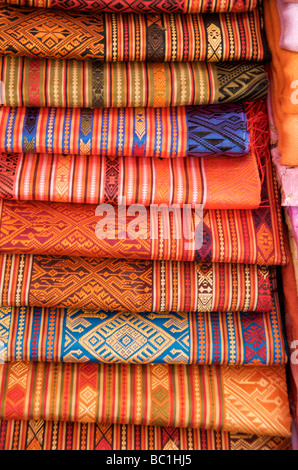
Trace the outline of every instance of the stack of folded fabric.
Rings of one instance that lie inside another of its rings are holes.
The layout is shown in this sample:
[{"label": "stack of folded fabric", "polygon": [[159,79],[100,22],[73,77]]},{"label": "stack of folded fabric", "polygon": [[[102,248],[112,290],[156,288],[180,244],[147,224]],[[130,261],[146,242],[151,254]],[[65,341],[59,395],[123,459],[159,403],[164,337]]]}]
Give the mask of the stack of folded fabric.
[{"label": "stack of folded fabric", "polygon": [[111,449],[115,450],[290,449],[291,422],[286,375],[288,350],[284,335],[282,298],[279,287],[282,266],[286,266],[288,255],[283,229],[278,183],[270,157],[268,118],[266,103],[268,84],[265,67],[271,57],[265,35],[262,7],[257,0],[195,1],[122,1],[8,0],[0,5],[0,69],[1,73],[0,146],[0,334],[3,362],[0,367],[0,449]]},{"label": "stack of folded fabric", "polygon": [[272,63],[269,71],[270,79],[270,92],[268,96],[268,105],[270,124],[271,150],[272,159],[275,166],[282,197],[281,201],[283,208],[288,238],[288,263],[283,269],[284,288],[287,334],[287,338],[291,355],[290,365],[291,369],[290,380],[290,400],[293,419],[292,436],[293,448],[298,449],[297,431],[298,427],[298,362],[297,358],[298,334],[298,208],[298,96],[297,92],[298,82],[298,35],[297,31],[298,13],[298,1],[278,0],[271,1],[265,0],[265,22],[268,35],[268,41],[272,54]]}]

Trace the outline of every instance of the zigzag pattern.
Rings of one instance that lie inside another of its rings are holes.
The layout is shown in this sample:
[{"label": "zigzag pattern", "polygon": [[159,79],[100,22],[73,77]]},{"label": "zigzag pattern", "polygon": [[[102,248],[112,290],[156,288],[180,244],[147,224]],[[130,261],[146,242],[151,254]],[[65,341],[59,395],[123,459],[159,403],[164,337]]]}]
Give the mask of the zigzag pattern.
[{"label": "zigzag pattern", "polygon": [[[186,111],[188,126],[188,156],[196,155],[197,153],[209,155],[215,155],[218,150],[223,154],[230,153],[234,156],[241,156],[241,151],[245,152],[249,145],[249,138],[244,136],[247,134],[247,123],[246,119],[239,119],[243,112],[240,106],[234,113],[225,105],[212,106],[200,106],[200,118],[197,114],[196,107],[187,107]],[[216,124],[214,121],[216,118]]]}]

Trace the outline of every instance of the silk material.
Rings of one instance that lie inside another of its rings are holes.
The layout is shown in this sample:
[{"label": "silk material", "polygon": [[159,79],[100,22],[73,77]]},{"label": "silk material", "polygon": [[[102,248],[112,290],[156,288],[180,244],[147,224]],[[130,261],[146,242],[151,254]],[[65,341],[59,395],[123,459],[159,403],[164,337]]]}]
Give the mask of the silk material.
[{"label": "silk material", "polygon": [[263,19],[259,9],[248,13],[180,15],[157,14],[149,15],[123,13],[116,15],[108,13],[98,13],[88,14],[63,10],[22,7],[0,4],[0,21],[1,27],[0,54],[38,58],[93,60],[112,62],[132,61],[153,62],[208,61],[212,62],[235,61],[256,61],[269,60],[270,56],[265,36]]},{"label": "silk material", "polygon": [[258,0],[210,0],[166,0],[168,1],[160,0],[147,1],[137,0],[118,0],[116,3],[112,0],[76,0],[72,1],[64,0],[1,0],[1,3],[5,3],[30,7],[55,8],[59,8],[69,10],[77,10],[93,12],[96,11],[102,11],[114,13],[132,12],[133,13],[196,13],[229,12],[242,12],[255,10],[258,5]]},{"label": "silk material", "polygon": [[262,313],[223,312],[188,314],[171,312],[168,316],[143,312],[139,314],[73,309],[9,307],[0,307],[0,339],[1,349],[0,360],[11,361],[19,360],[26,361],[120,363],[216,364],[239,365],[277,365],[287,362],[287,354],[284,340],[281,314],[275,279],[272,279],[271,287],[274,291],[273,307],[270,312]]},{"label": "silk material", "polygon": [[[20,108],[0,107],[0,126],[2,130],[0,137],[0,151],[6,153],[42,153],[70,155],[99,155],[113,157],[144,157],[171,158],[213,156],[240,156],[247,155],[251,144],[248,129],[252,125],[247,116],[261,112],[259,102],[242,104],[232,103],[228,105],[214,105],[187,107],[151,108],[98,108],[94,109],[78,108]],[[256,121],[251,116],[250,120]]]},{"label": "silk material", "polygon": [[[250,209],[257,208],[261,201],[260,175],[257,167],[262,168],[261,160],[267,158],[269,133],[266,124],[268,120],[265,100],[240,105],[212,106],[188,108],[151,108],[144,109],[145,115],[139,110],[136,115],[134,108],[106,110],[96,109],[93,114],[86,114],[81,110],[71,110],[71,116],[62,109],[40,115],[41,110],[17,108],[2,108],[2,125],[7,129],[0,144],[7,151],[29,150],[33,152],[47,150],[50,154],[0,155],[0,195],[4,198],[58,202],[93,203],[132,204],[138,203],[148,206],[153,203],[170,205],[201,204],[206,208],[222,209],[237,208]],[[221,150],[230,155],[236,144],[246,153],[250,145],[250,154],[233,160],[223,155],[219,160],[214,156]],[[151,162],[147,154],[161,157],[192,156],[191,158],[176,158],[172,161],[156,158]],[[163,134],[163,143],[159,135],[163,128],[172,129],[170,134]],[[80,155],[53,155],[53,152],[67,154],[71,151]],[[209,152],[212,157],[198,158],[194,155],[204,155]],[[111,139],[116,127],[119,138]],[[128,144],[123,146],[123,132]],[[70,132],[74,141],[68,142]],[[94,133],[100,126],[102,133]],[[102,158],[92,153],[103,153]],[[120,157],[109,158],[110,153]],[[18,130],[23,126],[23,134]]]},{"label": "silk material", "polygon": [[111,203],[97,206],[90,204],[53,203],[36,201],[26,201],[0,200],[0,252],[8,254],[27,254],[75,256],[134,259],[239,263],[249,263],[263,265],[280,265],[286,262],[284,248],[280,205],[277,182],[274,176],[270,162],[265,167],[266,177],[262,186],[262,205],[257,210],[229,210],[177,208],[170,212],[166,206],[158,211],[158,206],[113,206]]},{"label": "silk material", "polygon": [[152,365],[54,363],[28,362],[17,361],[0,365],[0,419],[29,420],[27,419],[119,424],[189,427],[264,435],[277,435],[289,438],[291,421],[288,400],[285,366],[231,366],[164,365],[160,364]]},{"label": "silk material", "polygon": [[6,421],[1,420],[0,425],[1,440],[0,445],[0,450],[104,450],[109,451],[116,450],[120,451],[131,450],[161,450],[166,451],[211,450],[291,450],[291,439],[278,436],[260,436],[245,434],[230,433],[225,431],[214,431],[198,429],[148,426],[130,425],[114,425],[95,423],[85,423],[37,420],[21,421],[10,420]]},{"label": "silk material", "polygon": [[264,0],[264,10],[265,26],[269,48],[270,48],[272,56],[272,62],[271,66],[275,92],[272,99],[278,99],[281,112],[291,114],[298,114],[297,86],[298,68],[298,53],[285,50],[280,48],[279,43],[281,33],[279,16],[277,8],[276,0]]},{"label": "silk material", "polygon": [[165,63],[143,62],[125,62],[106,63],[95,61],[60,60],[48,59],[32,59],[24,57],[12,57],[8,55],[0,57],[2,104],[8,106],[89,108],[134,107],[159,107],[220,104],[259,100],[267,96],[268,83],[263,63],[251,62],[235,62],[213,63],[197,62]]},{"label": "silk material", "polygon": [[110,203],[115,205],[122,204],[126,205],[139,204],[149,207],[154,204],[176,205],[182,207],[188,203],[192,209],[201,204],[205,209],[257,209],[261,202],[261,184],[257,157],[252,152],[247,156],[235,159],[228,157],[213,157],[166,159],[139,157],[115,157],[74,155],[32,154],[0,154],[0,197],[6,199],[68,203],[99,204]]},{"label": "silk material", "polygon": [[272,283],[276,275],[276,268],[256,265],[183,262],[176,262],[133,260],[100,259],[76,257],[15,255],[0,255],[0,302],[1,306],[25,306],[75,308],[139,313],[144,312],[166,313],[173,312],[222,312],[235,311],[250,312],[254,311],[267,312],[271,310],[273,305],[273,294]]},{"label": "silk material", "polygon": [[297,31],[298,13],[298,3],[286,3],[281,0],[277,0],[277,5],[279,14],[281,31],[280,40],[279,44],[281,48],[291,51],[298,52],[298,35]]},{"label": "silk material", "polygon": [[270,83],[272,108],[273,112],[274,120],[278,134],[278,149],[280,156],[280,162],[282,165],[296,167],[298,166],[297,150],[298,138],[298,114],[291,114],[283,112],[281,108],[281,103],[276,91],[276,84],[272,74],[272,69],[269,74],[272,78]]},{"label": "silk material", "polygon": [[279,138],[276,127],[273,114],[272,107],[272,100],[271,92],[269,92],[267,101],[268,107],[268,115],[270,127],[270,149],[272,160],[274,164],[276,171],[276,175],[278,182],[280,186],[281,196],[281,202],[283,206],[298,206],[298,167],[290,167],[286,165],[281,165],[281,157],[278,146],[279,142]]}]

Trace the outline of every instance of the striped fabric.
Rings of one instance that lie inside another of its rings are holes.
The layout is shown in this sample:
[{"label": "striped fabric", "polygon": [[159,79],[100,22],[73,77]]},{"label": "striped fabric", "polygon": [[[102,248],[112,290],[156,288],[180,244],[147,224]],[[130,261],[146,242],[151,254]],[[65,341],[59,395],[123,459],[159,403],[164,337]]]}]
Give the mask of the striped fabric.
[{"label": "striped fabric", "polygon": [[222,431],[214,431],[198,429],[148,426],[89,423],[34,420],[26,421],[8,420],[10,421],[0,421],[0,450],[87,450],[116,450],[120,451],[131,450],[137,451],[142,450],[184,451],[209,450],[291,450],[291,439],[278,436],[260,436]]},{"label": "striped fabric", "polygon": [[128,260],[81,258],[23,255],[0,255],[0,306],[25,306],[75,308],[138,313],[145,312],[165,313],[174,312],[228,312],[232,311],[253,312],[269,312],[273,305],[273,296],[272,283],[276,275],[276,267],[225,263],[221,264],[209,263],[201,264],[193,262],[172,262],[160,261],[152,262],[141,260]]},{"label": "striped fabric", "polygon": [[167,315],[148,313],[134,314],[130,312],[122,313],[76,309],[9,307],[0,307],[0,340],[1,348],[0,361],[20,361],[123,363],[213,364],[242,365],[276,365],[285,363],[287,359],[286,347],[284,341],[282,320],[275,280],[271,280],[274,291],[274,299],[272,311],[261,314],[237,312],[207,313],[201,312],[194,314],[178,313],[172,312]]},{"label": "striped fabric", "polygon": [[177,0],[153,0],[149,2],[145,2],[141,0],[117,0],[117,3],[113,0],[74,0],[70,1],[66,0],[1,0],[1,3],[11,4],[31,7],[52,8],[60,8],[68,10],[79,10],[92,12],[97,11],[104,11],[114,13],[128,12],[141,13],[201,13],[224,12],[242,12],[255,10],[258,4],[258,0]]},{"label": "striped fabric", "polygon": [[117,156],[171,158],[211,156],[242,156],[248,154],[250,142],[248,130],[248,119],[246,113],[250,108],[256,112],[259,108],[259,102],[249,104],[238,104],[159,108],[98,108],[94,109],[76,108],[44,108],[0,107],[0,151],[10,153],[41,153],[60,154]]},{"label": "striped fabric", "polygon": [[210,63],[200,62],[165,63],[143,62],[119,62],[105,63],[97,61],[60,60],[48,59],[32,59],[24,57],[0,56],[1,103],[6,106],[87,108],[138,107],[160,107],[234,103],[262,99],[266,97],[268,84],[263,63],[249,62]]},{"label": "striped fabric", "polygon": [[283,235],[281,212],[277,183],[270,162],[266,167],[266,177],[262,187],[262,200],[265,204],[255,210],[233,210],[203,209],[199,206],[196,210],[187,207],[170,209],[152,204],[150,207],[140,206],[113,206],[113,201],[109,200],[103,205],[60,203],[29,201],[0,200],[0,252],[10,254],[28,254],[78,256],[108,258],[211,262],[220,263],[249,263],[263,265],[282,265],[286,263]]},{"label": "striped fabric", "polygon": [[66,203],[101,204],[107,203],[132,205],[139,204],[148,207],[152,204],[176,205],[180,207],[188,203],[194,210],[198,203],[207,209],[257,209],[261,202],[261,184],[257,160],[254,153],[235,159],[228,157],[215,158],[213,157],[166,159],[139,157],[109,157],[42,154],[0,154],[0,197],[7,199]]},{"label": "striped fabric", "polygon": [[187,427],[264,435],[278,435],[282,437],[290,437],[290,427],[291,421],[287,393],[285,366],[227,366],[169,365],[157,364],[153,365],[54,363],[16,361],[0,365],[0,417],[4,420],[44,420],[120,424]]},{"label": "striped fabric", "polygon": [[147,15],[128,13],[115,14],[95,12],[91,15],[69,11],[0,5],[0,22],[1,26],[0,53],[12,56],[25,56],[35,58],[52,58],[61,59],[94,60],[110,62],[135,61],[165,62],[198,61],[220,62],[225,61],[257,61],[268,60],[270,56],[264,33],[264,24],[259,9],[246,13],[181,15],[177,14],[159,14]]}]

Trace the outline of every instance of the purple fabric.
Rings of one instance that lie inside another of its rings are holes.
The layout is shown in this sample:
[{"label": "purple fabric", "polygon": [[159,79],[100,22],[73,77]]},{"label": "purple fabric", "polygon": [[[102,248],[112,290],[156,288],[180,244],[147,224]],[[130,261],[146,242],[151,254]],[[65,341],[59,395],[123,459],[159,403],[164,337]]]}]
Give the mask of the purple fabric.
[{"label": "purple fabric", "polygon": [[279,44],[281,48],[291,51],[298,52],[298,26],[297,28],[298,20],[298,3],[286,3],[281,0],[277,0],[277,5],[280,19],[281,33],[280,40]]},{"label": "purple fabric", "polygon": [[269,89],[267,104],[269,122],[270,136],[270,148],[272,160],[275,166],[276,170],[277,179],[281,188],[281,201],[283,206],[298,206],[298,167],[291,167],[280,164],[280,154],[277,147],[278,137],[277,131],[275,125],[272,111],[270,91]]}]

